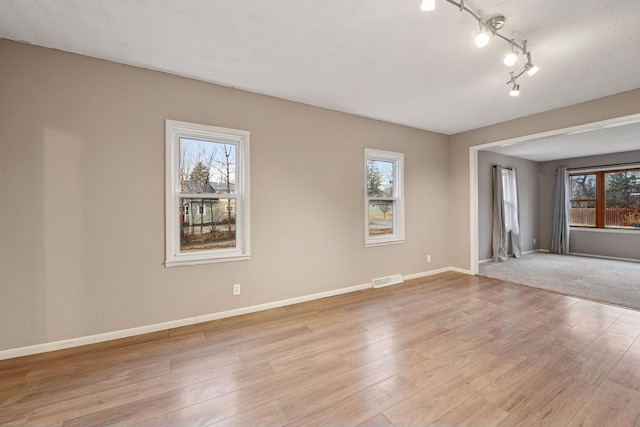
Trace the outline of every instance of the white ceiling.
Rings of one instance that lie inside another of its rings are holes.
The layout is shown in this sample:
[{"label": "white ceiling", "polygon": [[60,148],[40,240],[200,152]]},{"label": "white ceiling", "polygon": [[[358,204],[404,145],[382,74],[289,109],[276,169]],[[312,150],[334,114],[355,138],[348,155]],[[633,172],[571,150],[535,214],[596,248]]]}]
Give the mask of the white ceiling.
[{"label": "white ceiling", "polygon": [[640,118],[632,120],[610,123],[602,125],[596,125],[580,130],[562,134],[540,138],[534,138],[512,144],[508,142],[504,144],[486,148],[485,151],[490,151],[514,157],[518,157],[540,162],[554,160],[597,155],[618,152],[626,152],[640,150]]},{"label": "white ceiling", "polygon": [[533,62],[542,68],[535,77],[522,76],[520,97],[508,97],[508,68],[501,61],[508,44],[496,38],[484,50],[474,47],[473,37],[479,26],[470,16],[442,0],[438,0],[435,12],[420,12],[420,0],[34,0],[4,0],[0,2],[0,37],[166,72],[395,123],[448,134],[460,132],[633,89],[640,87],[640,56],[637,49],[640,38],[640,0],[467,0],[464,4],[486,18],[501,13],[508,18],[502,35],[528,40]]}]

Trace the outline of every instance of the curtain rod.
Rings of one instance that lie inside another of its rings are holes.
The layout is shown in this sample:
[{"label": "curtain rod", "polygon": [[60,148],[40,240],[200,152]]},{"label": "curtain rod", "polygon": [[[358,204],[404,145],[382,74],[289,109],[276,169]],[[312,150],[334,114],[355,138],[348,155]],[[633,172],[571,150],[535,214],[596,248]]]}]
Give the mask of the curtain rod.
[{"label": "curtain rod", "polygon": [[513,170],[515,169],[512,167],[505,167],[500,165],[493,165],[493,167],[497,167],[500,166],[502,169]]},{"label": "curtain rod", "polygon": [[589,170],[596,171],[618,167],[640,167],[640,162],[631,162],[629,163],[622,163],[603,165],[598,165],[586,167],[571,168],[567,168],[568,172],[576,171],[580,171]]}]

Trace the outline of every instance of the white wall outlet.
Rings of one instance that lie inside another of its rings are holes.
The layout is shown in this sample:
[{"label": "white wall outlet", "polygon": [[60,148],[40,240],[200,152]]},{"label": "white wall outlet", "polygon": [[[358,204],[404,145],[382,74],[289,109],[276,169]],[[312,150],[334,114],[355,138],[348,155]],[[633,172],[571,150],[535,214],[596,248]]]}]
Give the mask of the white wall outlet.
[{"label": "white wall outlet", "polygon": [[427,261],[428,263],[431,262],[431,255],[427,255]]},{"label": "white wall outlet", "polygon": [[239,284],[234,284],[233,287],[233,295],[240,295],[241,291],[241,285]]},{"label": "white wall outlet", "polygon": [[533,240],[533,244],[535,245],[537,240],[536,239],[535,237]]}]

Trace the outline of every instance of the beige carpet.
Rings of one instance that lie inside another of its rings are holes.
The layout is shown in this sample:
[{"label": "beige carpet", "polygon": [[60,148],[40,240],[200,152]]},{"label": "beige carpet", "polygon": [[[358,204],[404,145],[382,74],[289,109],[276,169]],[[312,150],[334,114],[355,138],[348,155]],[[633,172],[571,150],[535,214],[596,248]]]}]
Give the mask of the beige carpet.
[{"label": "beige carpet", "polygon": [[566,255],[560,255],[545,253],[533,253],[525,255],[522,259],[509,258],[507,262],[489,262],[481,263],[479,267],[479,274],[485,276],[553,291],[590,300],[602,302],[640,310],[640,263]]}]

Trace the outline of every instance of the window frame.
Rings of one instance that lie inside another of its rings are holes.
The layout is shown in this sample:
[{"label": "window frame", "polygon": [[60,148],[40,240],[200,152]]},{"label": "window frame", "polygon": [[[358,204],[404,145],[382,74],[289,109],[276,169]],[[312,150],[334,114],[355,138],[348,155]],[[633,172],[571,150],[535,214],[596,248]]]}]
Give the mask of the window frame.
[{"label": "window frame", "polygon": [[574,176],[595,175],[596,179],[596,199],[572,199],[569,191],[569,206],[571,210],[571,202],[595,202],[595,215],[596,217],[594,226],[586,225],[574,225],[570,224],[571,228],[582,230],[620,231],[636,232],[640,232],[640,228],[630,227],[607,226],[606,221],[606,186],[605,175],[612,173],[618,173],[625,172],[640,171],[640,164],[631,164],[627,165],[619,165],[607,167],[602,167],[586,168],[569,170],[569,181]]},{"label": "window frame", "polygon": [[[165,125],[165,267],[250,260],[250,211],[249,166],[250,131],[248,131],[166,119]],[[236,145],[235,194],[220,193],[202,194],[182,193],[180,187],[179,167],[180,143],[181,138]],[[234,248],[192,252],[180,252],[180,230],[178,206],[180,198],[203,199],[235,199],[236,227],[236,244]]]},{"label": "window frame", "polygon": [[[364,153],[364,166],[363,181],[364,187],[363,191],[364,197],[364,241],[365,247],[373,247],[394,244],[400,244],[405,242],[405,211],[404,207],[405,203],[404,184],[404,153],[395,152],[369,148],[365,148]],[[383,196],[369,197],[367,190],[367,162],[371,160],[374,161],[393,162],[395,164],[393,177],[394,183],[393,189],[395,193],[389,197]],[[395,205],[393,216],[393,227],[394,233],[391,235],[385,235],[378,237],[371,237],[369,234],[369,206],[372,200],[387,200],[392,201]]]},{"label": "window frame", "polygon": [[519,208],[518,203],[518,193],[516,177],[516,172],[513,168],[501,167],[501,176],[503,192],[503,207],[505,227],[506,232],[510,232],[515,229],[514,233],[519,233],[519,224],[513,224],[514,212],[517,213]]}]

